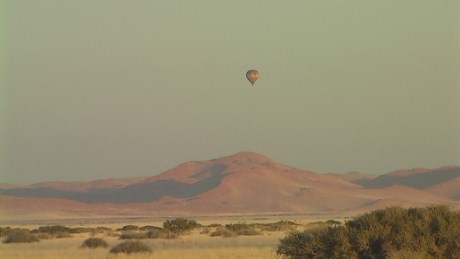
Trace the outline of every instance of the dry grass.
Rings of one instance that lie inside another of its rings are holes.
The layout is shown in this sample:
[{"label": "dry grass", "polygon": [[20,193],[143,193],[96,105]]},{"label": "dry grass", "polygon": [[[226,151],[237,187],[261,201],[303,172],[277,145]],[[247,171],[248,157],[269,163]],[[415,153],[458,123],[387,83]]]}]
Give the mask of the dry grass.
[{"label": "dry grass", "polygon": [[[207,231],[202,231],[206,228],[198,228],[189,235],[182,236],[177,239],[141,239],[151,249],[153,253],[125,254],[113,254],[109,252],[111,248],[124,241],[119,239],[120,232],[111,231],[95,234],[87,233],[73,234],[68,238],[54,238],[42,240],[36,243],[18,244],[0,244],[0,258],[28,259],[33,258],[51,259],[70,258],[127,258],[131,259],[136,258],[219,258],[279,258],[275,251],[279,240],[285,236],[286,232],[271,232],[265,231],[260,235],[251,236],[219,237],[211,237],[210,233],[216,228],[208,227]],[[272,223],[282,220],[292,220],[299,224],[299,228],[303,228],[310,223],[318,220],[318,218],[280,218],[276,217],[268,218],[246,218],[236,217],[195,219],[199,223],[205,226],[216,224],[223,226],[227,224],[243,222],[248,223]],[[72,227],[94,227],[102,226],[115,230],[130,224],[141,227],[146,225],[155,226],[162,226],[164,219],[140,219],[136,220],[93,222],[58,222],[60,224]],[[82,243],[90,237],[101,237],[109,244],[107,248],[81,248]],[[32,229],[37,228],[39,224],[26,224],[14,226]]]},{"label": "dry grass", "polygon": [[110,248],[122,242],[116,237],[103,237],[107,242],[110,247],[93,249],[85,248],[80,248],[81,245],[88,236],[78,236],[70,238],[42,240],[36,243],[20,244],[2,244],[0,247],[0,258],[28,259],[33,258],[53,259],[62,258],[193,258],[277,258],[275,251],[276,245],[278,241],[283,235],[283,233],[274,233],[270,235],[267,234],[259,236],[244,236],[231,238],[211,237],[207,235],[196,233],[173,240],[157,239],[156,240],[146,239],[141,241],[154,251],[148,255],[144,253],[127,255],[121,254],[114,255],[109,253]]}]

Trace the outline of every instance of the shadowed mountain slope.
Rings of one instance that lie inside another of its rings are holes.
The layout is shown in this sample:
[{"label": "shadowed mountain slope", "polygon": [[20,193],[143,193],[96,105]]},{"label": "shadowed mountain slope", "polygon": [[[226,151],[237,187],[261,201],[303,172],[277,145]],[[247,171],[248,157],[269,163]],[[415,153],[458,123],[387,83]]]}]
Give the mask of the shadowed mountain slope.
[{"label": "shadowed mountain slope", "polygon": [[[294,191],[293,186],[300,186],[300,192],[316,188],[326,188],[331,189],[356,187],[356,185],[330,176],[319,174],[290,167],[274,161],[267,157],[253,152],[241,152],[234,155],[206,161],[199,161],[187,162],[158,175],[144,178],[132,184],[126,184],[118,183],[121,187],[116,186],[108,187],[94,185],[82,184],[85,188],[80,188],[74,185],[59,184],[58,186],[49,183],[32,185],[28,187],[0,189],[0,194],[5,195],[23,197],[36,197],[65,199],[88,203],[134,203],[155,201],[164,196],[183,199],[190,199],[211,191],[217,194],[212,195],[213,199],[220,197],[225,197],[233,193],[247,193],[248,197],[253,193],[257,196],[261,193],[254,193],[254,188],[262,187],[269,191],[266,195],[286,191]],[[231,190],[223,191],[231,186]],[[234,196],[229,200],[235,200]]]},{"label": "shadowed mountain slope", "polygon": [[460,201],[460,177],[459,177],[454,178],[454,179],[434,185],[424,189],[428,192],[439,195],[456,200]]},{"label": "shadowed mountain slope", "polygon": [[[240,152],[233,155],[205,161],[194,161],[183,163],[160,174],[148,177],[100,180],[88,182],[49,182],[25,186],[0,188],[0,216],[14,218],[18,215],[63,215],[75,217],[79,215],[91,216],[96,215],[195,215],[263,213],[325,213],[352,212],[397,205],[406,206],[424,206],[432,204],[445,204],[460,208],[460,202],[454,199],[459,195],[459,181],[454,178],[458,173],[459,167],[443,168],[432,170],[399,171],[372,179],[363,179],[363,175],[355,173],[341,177],[334,175],[317,173],[288,166],[253,152]],[[359,178],[360,185],[349,180]],[[366,188],[366,184],[379,187]],[[430,188],[420,189],[422,185]]]},{"label": "shadowed mountain slope", "polygon": [[361,179],[354,181],[356,183],[365,187],[370,188],[382,188],[394,185],[402,185],[420,189],[426,188],[460,177],[460,167],[442,167],[444,168],[432,169],[434,170],[426,169],[422,169],[402,170],[393,172],[388,174],[382,175],[372,179]]},{"label": "shadowed mountain slope", "polygon": [[8,189],[0,189],[0,194],[5,195],[24,197],[30,197],[53,198],[65,199],[89,203],[101,203],[105,202],[120,203],[148,202],[156,200],[165,195],[180,198],[189,198],[200,194],[218,186],[223,176],[225,169],[225,165],[217,164],[203,169],[198,173],[205,174],[209,176],[193,183],[185,183],[172,179],[160,179],[155,181],[147,180],[142,181],[122,187],[113,187],[105,188],[101,187],[91,188],[85,191],[79,191],[63,189],[61,184],[58,188],[48,187],[35,187]]}]

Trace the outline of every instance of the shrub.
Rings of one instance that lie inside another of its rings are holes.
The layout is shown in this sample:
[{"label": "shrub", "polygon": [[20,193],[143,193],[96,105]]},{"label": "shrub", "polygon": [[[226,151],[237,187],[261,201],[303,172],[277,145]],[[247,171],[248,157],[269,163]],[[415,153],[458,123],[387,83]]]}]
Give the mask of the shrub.
[{"label": "shrub", "polygon": [[84,248],[93,248],[104,247],[104,248],[108,246],[107,242],[105,241],[101,238],[88,238],[82,243],[81,247]]},{"label": "shrub", "polygon": [[3,237],[7,235],[12,231],[11,227],[0,227],[0,237]]},{"label": "shrub", "polygon": [[56,226],[42,226],[38,228],[38,232],[47,233],[54,235],[62,234],[63,233],[67,233],[67,234],[71,233],[71,229],[67,227],[59,225],[54,225]]},{"label": "shrub", "polygon": [[147,237],[150,238],[155,239],[159,238],[170,239],[174,239],[178,237],[179,235],[176,233],[170,232],[169,230],[163,229],[159,228],[161,229],[153,229],[147,232]]},{"label": "shrub", "polygon": [[154,239],[161,238],[164,236],[164,230],[162,229],[153,229],[147,232],[147,237],[150,238]]},{"label": "shrub", "polygon": [[334,220],[327,220],[325,223],[329,225],[341,225],[342,223],[340,221]]},{"label": "shrub", "polygon": [[125,253],[129,254],[134,253],[147,253],[151,252],[151,250],[148,246],[143,243],[139,241],[125,241],[111,248],[110,253]]},{"label": "shrub", "polygon": [[55,237],[48,233],[39,233],[41,232],[34,234],[39,240],[42,240],[51,239]]},{"label": "shrub", "polygon": [[237,223],[235,224],[227,224],[226,227],[229,230],[237,234],[238,235],[261,235],[262,233],[262,232],[256,229],[253,225],[249,225],[245,223]]},{"label": "shrub", "polygon": [[40,240],[28,230],[22,229],[14,229],[16,230],[12,230],[8,233],[3,241],[3,243],[24,243],[37,242]]},{"label": "shrub", "polygon": [[163,228],[173,233],[175,233],[179,235],[185,234],[200,226],[196,221],[183,218],[177,218],[173,220],[166,220],[163,225]]},{"label": "shrub", "polygon": [[125,232],[120,235],[120,239],[144,239],[148,238],[148,237],[147,233],[143,232]]},{"label": "shrub", "polygon": [[222,227],[218,227],[215,231],[211,232],[210,235],[212,237],[220,236],[225,237],[234,237],[238,235],[234,232],[229,230],[229,229]]},{"label": "shrub", "polygon": [[147,226],[140,227],[139,230],[144,231],[149,231],[157,229],[155,230],[161,230],[162,228],[155,226],[145,225]]},{"label": "shrub", "polygon": [[209,227],[221,227],[222,225],[217,223],[213,223],[208,226]]},{"label": "shrub", "polygon": [[200,234],[210,234],[211,230],[209,227],[203,227],[201,230]]},{"label": "shrub", "polygon": [[264,231],[269,231],[273,232],[278,231],[294,231],[297,226],[297,224],[291,221],[288,221],[283,220],[273,223],[261,224],[260,223],[259,228]]},{"label": "shrub", "polygon": [[310,231],[305,231],[303,232],[297,231],[290,233],[284,238],[280,240],[277,251],[278,255],[284,255],[288,257],[297,259],[298,258],[313,258],[315,249],[310,249],[319,245],[319,241],[317,237],[316,238],[317,233]]},{"label": "shrub", "polygon": [[394,207],[370,212],[346,222],[344,226],[329,226],[306,230],[302,232],[297,231],[290,234],[279,242],[277,253],[290,258],[387,258],[391,256],[403,257],[407,255],[417,255],[432,258],[460,258],[460,212],[453,212],[443,205],[434,207],[405,209],[398,207]]},{"label": "shrub", "polygon": [[63,238],[70,237],[72,232],[72,229],[64,226],[56,225],[54,226],[42,226],[37,229],[32,231],[32,233],[37,234],[48,234],[52,236],[53,237],[59,238]]},{"label": "shrub", "polygon": [[129,231],[136,231],[140,228],[138,226],[132,225],[126,225],[124,226],[120,229],[118,230]]}]

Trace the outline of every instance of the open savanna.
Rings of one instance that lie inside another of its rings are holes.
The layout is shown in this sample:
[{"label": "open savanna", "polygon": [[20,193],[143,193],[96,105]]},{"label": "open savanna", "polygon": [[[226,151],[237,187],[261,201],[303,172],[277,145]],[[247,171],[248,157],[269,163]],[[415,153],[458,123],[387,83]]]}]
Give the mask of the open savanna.
[{"label": "open savanna", "polygon": [[[126,226],[136,226],[140,228],[148,226],[162,227],[164,222],[168,218],[161,218],[102,219],[66,220],[50,222],[32,222],[16,223],[8,225],[2,224],[1,227],[22,228],[32,230],[44,226],[58,225],[73,228],[84,228],[93,229],[103,227],[103,231],[91,231],[67,235],[63,237],[53,237],[30,243],[0,243],[0,258],[13,258],[17,259],[24,258],[42,258],[46,259],[63,258],[202,258],[279,258],[276,251],[279,240],[292,230],[301,230],[319,224],[324,224],[329,218],[324,218],[320,216],[298,215],[296,216],[237,216],[215,217],[200,217],[192,219],[201,225],[190,232],[173,239],[163,238],[154,238],[136,239],[147,245],[153,251],[149,253],[117,254],[110,253],[110,249],[125,240],[119,239],[123,234],[133,232],[122,230]],[[211,232],[230,224],[242,224],[252,225],[259,233],[255,235],[237,235],[229,237],[211,236]],[[103,248],[81,248],[82,242],[91,237],[103,238],[109,246]],[[297,223],[292,228],[277,230],[268,230],[262,227],[282,221]],[[134,233],[143,233],[140,229]],[[343,221],[342,217],[335,220]]]}]

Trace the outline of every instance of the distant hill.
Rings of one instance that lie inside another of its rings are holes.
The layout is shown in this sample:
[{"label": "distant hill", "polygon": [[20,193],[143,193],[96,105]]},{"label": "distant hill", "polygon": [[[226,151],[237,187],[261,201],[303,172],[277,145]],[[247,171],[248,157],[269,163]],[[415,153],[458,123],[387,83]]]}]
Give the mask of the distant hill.
[{"label": "distant hill", "polygon": [[431,169],[422,169],[420,168],[408,170],[401,170],[393,172],[370,179],[359,179],[353,182],[365,187],[370,188],[381,188],[388,187],[394,185],[402,185],[420,189],[431,187],[454,179],[460,177],[460,167],[441,167],[443,168]]},{"label": "distant hill", "polygon": [[460,177],[457,177],[453,179],[448,181],[447,181],[425,188],[426,191],[434,194],[449,198],[460,201]]},{"label": "distant hill", "polygon": [[378,175],[373,174],[369,173],[355,172],[348,172],[346,173],[327,173],[328,175],[336,177],[346,181],[353,182],[364,179],[372,179],[377,177]]},{"label": "distant hill", "polygon": [[[455,199],[460,181],[451,182],[460,169],[455,167],[409,172],[399,172],[373,178],[370,174],[350,173],[341,176],[318,173],[289,166],[253,152],[240,152],[233,155],[205,161],[194,161],[183,163],[158,175],[134,178],[101,180],[86,182],[50,182],[24,186],[10,186],[0,187],[0,218],[24,217],[34,215],[38,217],[64,217],[114,215],[200,215],[290,213],[331,213],[359,211],[394,205],[409,206],[423,206],[433,204],[446,204],[451,206],[460,207],[460,202]],[[451,189],[443,195],[437,193],[436,186],[443,183]],[[422,189],[429,186],[433,189]]]}]

